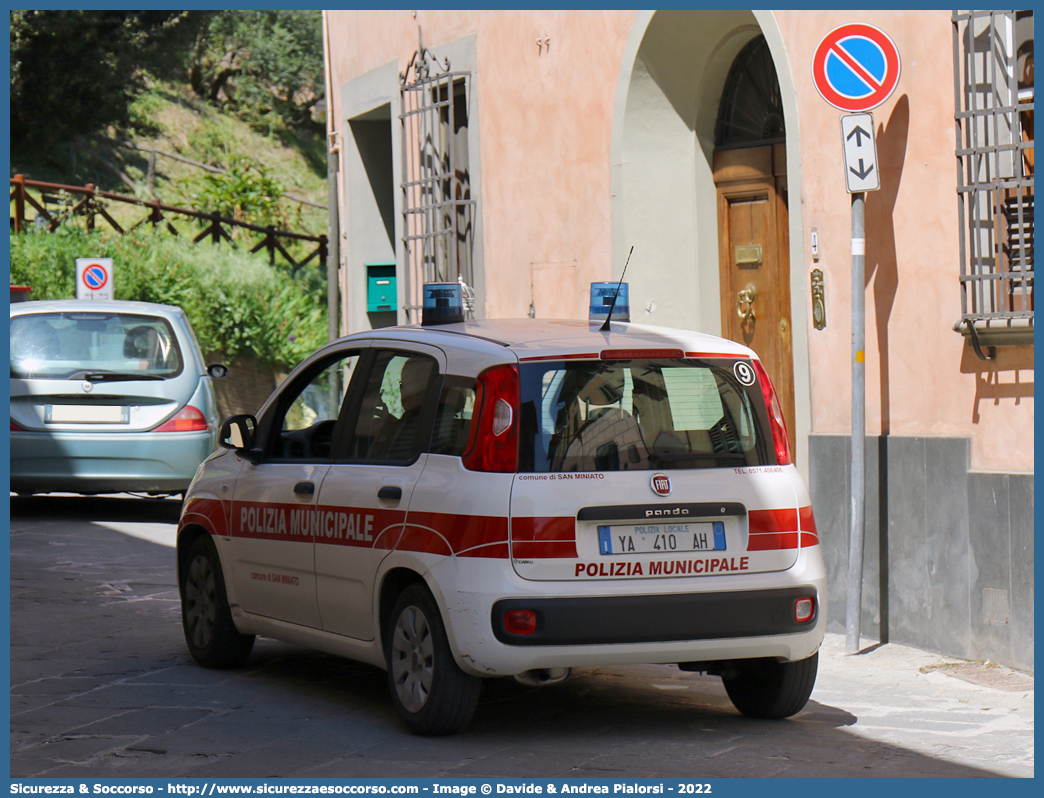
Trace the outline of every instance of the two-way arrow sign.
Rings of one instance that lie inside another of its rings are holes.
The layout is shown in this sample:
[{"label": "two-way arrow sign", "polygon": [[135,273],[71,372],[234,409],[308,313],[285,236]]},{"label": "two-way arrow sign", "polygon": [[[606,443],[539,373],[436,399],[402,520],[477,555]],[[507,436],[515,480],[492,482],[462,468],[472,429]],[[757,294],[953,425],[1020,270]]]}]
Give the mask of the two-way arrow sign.
[{"label": "two-way arrow sign", "polygon": [[841,115],[841,122],[843,141],[843,156],[847,189],[848,193],[858,193],[879,190],[880,185],[873,117],[870,113]]}]

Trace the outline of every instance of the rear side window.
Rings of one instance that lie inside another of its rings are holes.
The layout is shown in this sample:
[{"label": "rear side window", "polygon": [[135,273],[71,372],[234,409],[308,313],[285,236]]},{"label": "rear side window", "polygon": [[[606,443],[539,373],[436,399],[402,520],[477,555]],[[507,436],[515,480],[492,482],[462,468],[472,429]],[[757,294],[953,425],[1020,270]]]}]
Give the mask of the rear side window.
[{"label": "rear side window", "polygon": [[430,453],[457,456],[463,455],[467,449],[475,409],[476,391],[475,380],[458,377],[446,376],[436,413],[430,448]]},{"label": "rear side window", "polygon": [[354,431],[349,458],[402,464],[413,463],[422,449],[427,428],[424,411],[432,385],[438,376],[438,366],[434,359],[426,355],[404,352],[382,351],[377,353],[367,381]]},{"label": "rear side window", "polygon": [[181,373],[184,361],[178,341],[169,322],[162,317],[112,312],[77,311],[58,313],[45,313],[15,316],[10,319],[10,364],[12,377],[59,379],[67,378],[84,373],[110,373],[133,376],[170,378]]},{"label": "rear side window", "polygon": [[775,464],[764,400],[758,385],[742,385],[734,372],[735,359],[697,359],[549,362],[521,364],[520,472],[557,472],[718,468]]}]

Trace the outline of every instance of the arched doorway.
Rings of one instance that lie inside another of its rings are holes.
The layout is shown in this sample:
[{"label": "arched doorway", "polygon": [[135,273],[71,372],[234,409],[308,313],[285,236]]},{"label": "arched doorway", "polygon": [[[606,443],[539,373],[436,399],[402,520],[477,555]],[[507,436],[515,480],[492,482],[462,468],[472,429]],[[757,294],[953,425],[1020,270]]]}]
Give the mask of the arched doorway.
[{"label": "arched doorway", "polygon": [[789,255],[789,226],[785,128],[782,100],[776,72],[765,38],[761,34],[746,44],[733,61],[722,93],[715,129],[713,173],[717,202],[722,335],[754,348],[762,360],[778,393],[790,435],[794,438],[795,422]]},{"label": "arched doorway", "polygon": [[[732,316],[738,318],[736,299],[749,280],[730,287],[723,263],[718,188],[741,189],[740,178],[761,177],[766,198],[771,183],[773,247],[762,246],[762,271],[771,255],[776,273],[773,286],[754,298],[760,333],[785,322],[783,347],[752,341],[766,363],[785,408],[797,466],[807,477],[811,408],[808,356],[807,289],[802,264],[802,205],[787,209],[787,189],[801,194],[800,133],[794,72],[772,11],[638,11],[625,51],[618,80],[610,157],[613,219],[613,266],[618,277],[632,245],[635,253],[627,273],[633,318],[651,324],[729,335]],[[766,115],[749,97],[768,84],[774,92],[759,102],[772,110],[779,133],[766,133]],[[769,296],[781,307],[780,316],[765,322],[767,311],[757,312]],[[762,123],[741,135],[741,116],[753,112]],[[724,96],[732,97],[725,116],[734,123],[728,129],[719,126]],[[755,40],[763,42],[754,60],[739,54]],[[744,64],[754,77],[729,79]],[[757,77],[759,67],[774,68],[772,80]],[[738,172],[726,169],[728,159],[739,162]],[[762,161],[744,165],[743,161],[760,155]]]}]

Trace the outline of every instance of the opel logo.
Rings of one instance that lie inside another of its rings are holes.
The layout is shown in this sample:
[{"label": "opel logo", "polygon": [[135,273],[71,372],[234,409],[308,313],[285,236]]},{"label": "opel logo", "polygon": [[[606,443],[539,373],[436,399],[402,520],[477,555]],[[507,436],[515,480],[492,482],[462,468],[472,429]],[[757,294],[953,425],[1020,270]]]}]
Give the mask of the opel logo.
[{"label": "opel logo", "polygon": [[651,488],[657,495],[666,497],[670,495],[672,491],[672,486],[670,478],[666,475],[662,473],[655,473],[651,478],[650,484]]}]

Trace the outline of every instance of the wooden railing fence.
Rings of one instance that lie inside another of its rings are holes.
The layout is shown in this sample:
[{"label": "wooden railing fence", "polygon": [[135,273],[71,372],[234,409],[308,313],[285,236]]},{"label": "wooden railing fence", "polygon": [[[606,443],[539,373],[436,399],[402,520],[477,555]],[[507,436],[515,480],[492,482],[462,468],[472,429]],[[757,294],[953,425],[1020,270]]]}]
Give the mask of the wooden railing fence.
[{"label": "wooden railing fence", "polygon": [[[80,187],[30,180],[20,174],[12,177],[10,199],[14,209],[10,219],[12,232],[19,233],[27,230],[29,225],[36,225],[52,232],[58,228],[65,216],[84,216],[87,229],[94,230],[99,218],[121,235],[146,223],[154,227],[163,224],[172,235],[181,235],[169,217],[185,217],[205,226],[192,240],[197,243],[209,237],[214,243],[224,239],[235,245],[229,230],[237,228],[253,233],[256,244],[249,252],[255,253],[263,249],[268,252],[270,263],[274,265],[277,252],[285,259],[294,276],[300,268],[317,258],[321,264],[326,262],[329,239],[324,235],[315,236],[283,230],[270,226],[260,226],[210,213],[166,205],[157,200],[150,201],[99,190],[92,184]],[[99,200],[138,206],[146,213],[141,219],[126,229],[114,219]],[[306,252],[296,258],[284,246],[290,242],[305,243]],[[35,219],[27,219],[26,213],[28,206],[35,210]],[[314,244],[315,248],[308,252],[308,243]],[[51,209],[47,205],[59,205]]]}]

